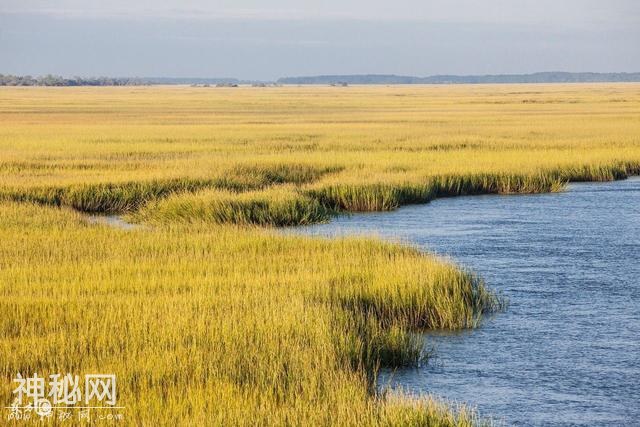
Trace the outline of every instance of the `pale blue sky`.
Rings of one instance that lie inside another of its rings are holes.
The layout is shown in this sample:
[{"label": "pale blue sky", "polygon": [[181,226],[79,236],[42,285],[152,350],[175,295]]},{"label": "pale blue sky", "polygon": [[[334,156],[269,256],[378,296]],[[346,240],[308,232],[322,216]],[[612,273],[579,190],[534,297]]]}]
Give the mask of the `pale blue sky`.
[{"label": "pale blue sky", "polygon": [[0,0],[0,73],[127,76],[234,77],[249,79],[272,79],[283,76],[321,74],[388,73],[411,75],[524,73],[538,71],[640,71],[640,0],[435,0],[350,0],[301,1],[287,0],[232,0],[106,1],[84,0]]}]

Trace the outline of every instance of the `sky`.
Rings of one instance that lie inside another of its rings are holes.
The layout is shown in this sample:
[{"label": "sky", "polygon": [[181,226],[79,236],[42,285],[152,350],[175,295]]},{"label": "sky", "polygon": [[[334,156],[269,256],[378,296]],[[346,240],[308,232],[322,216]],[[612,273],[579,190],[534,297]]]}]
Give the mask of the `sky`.
[{"label": "sky", "polygon": [[190,77],[231,77],[256,80],[271,80],[286,76],[330,74],[393,74],[423,76],[439,74],[497,74],[551,71],[640,72],[640,1],[636,0],[242,0],[0,0],[0,73],[41,75],[50,73],[68,76]]}]

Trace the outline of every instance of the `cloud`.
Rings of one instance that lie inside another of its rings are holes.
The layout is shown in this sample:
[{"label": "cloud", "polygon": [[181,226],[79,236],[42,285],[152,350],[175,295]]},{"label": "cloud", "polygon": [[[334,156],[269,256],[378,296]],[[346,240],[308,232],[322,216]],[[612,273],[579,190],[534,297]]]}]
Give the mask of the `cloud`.
[{"label": "cloud", "polygon": [[259,20],[305,20],[309,21],[328,20],[401,21],[441,23],[540,25],[566,27],[584,27],[600,25],[637,25],[640,14],[640,2],[633,0],[609,0],[605,2],[596,0],[396,0],[391,3],[387,0],[282,0],[218,0],[213,2],[206,0],[112,0],[108,2],[92,0],[1,0],[0,13],[10,14],[42,14],[61,18],[86,19],[110,18],[119,19]]}]

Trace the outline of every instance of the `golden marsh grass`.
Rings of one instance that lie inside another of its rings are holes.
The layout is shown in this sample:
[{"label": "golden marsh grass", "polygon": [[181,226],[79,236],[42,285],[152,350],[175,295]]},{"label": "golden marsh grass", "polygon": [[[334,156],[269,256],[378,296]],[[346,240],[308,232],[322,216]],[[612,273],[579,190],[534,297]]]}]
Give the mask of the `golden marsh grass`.
[{"label": "golden marsh grass", "polygon": [[[318,239],[285,235],[263,227],[319,222],[345,211],[387,210],[440,197],[487,193],[531,193],[561,190],[568,180],[615,180],[640,171],[640,84],[601,84],[597,85],[506,85],[415,87],[190,88],[182,87],[60,88],[1,88],[0,102],[0,401],[9,405],[14,374],[115,372],[127,423],[142,425],[470,425],[478,420],[468,408],[453,409],[437,401],[375,392],[376,369],[413,364],[422,358],[419,329],[474,328],[485,313],[499,309],[500,301],[474,276],[445,261],[410,248],[369,239]],[[121,213],[150,226],[125,231],[90,222],[80,212]]]}]

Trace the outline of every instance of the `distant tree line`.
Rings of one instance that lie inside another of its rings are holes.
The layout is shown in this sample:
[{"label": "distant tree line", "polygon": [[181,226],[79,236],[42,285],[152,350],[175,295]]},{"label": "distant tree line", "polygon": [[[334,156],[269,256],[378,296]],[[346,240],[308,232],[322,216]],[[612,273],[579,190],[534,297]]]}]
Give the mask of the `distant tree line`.
[{"label": "distant tree line", "polygon": [[258,86],[267,86],[285,84],[329,84],[335,86],[344,86],[354,84],[467,84],[490,83],[561,83],[584,82],[640,82],[640,73],[601,73],[542,72],[529,74],[481,75],[460,76],[456,75],[440,75],[424,77],[370,74],[366,75],[332,75],[289,77],[281,78],[274,82],[243,80],[231,78],[188,78],[154,77],[131,78],[125,77],[74,77],[70,78],[54,75],[47,75],[38,77],[9,75],[0,74],[0,86],[124,86],[185,84],[198,85],[213,85],[225,87],[243,84]]},{"label": "distant tree line", "polygon": [[581,72],[577,73],[569,72],[540,72],[529,74],[479,75],[460,76],[456,75],[440,75],[424,77],[391,75],[377,75],[373,74],[363,75],[328,75],[279,78],[278,83],[285,84],[329,84],[336,85],[340,83],[353,84],[472,84],[495,83],[562,83],[585,82],[640,82],[640,73],[599,73]]},{"label": "distant tree line", "polygon": [[120,77],[116,78],[110,77],[74,77],[70,78],[54,75],[48,75],[36,77],[28,76],[6,75],[0,74],[0,86],[128,86],[151,85],[180,85],[184,84],[199,85],[215,85],[230,86],[242,84],[270,84],[270,82],[266,82],[247,80],[241,80],[233,78],[188,78],[160,77],[138,77],[134,78]]},{"label": "distant tree line", "polygon": [[51,75],[40,76],[38,77],[26,76],[6,75],[0,74],[0,86],[121,86],[144,85],[149,84],[142,79],[136,78],[120,78],[102,77],[90,78],[80,77],[66,78],[61,76]]}]

